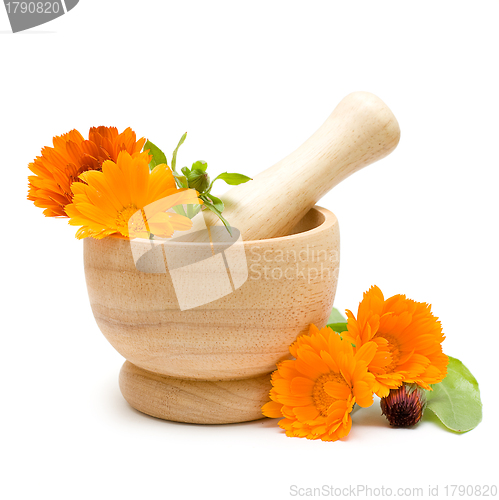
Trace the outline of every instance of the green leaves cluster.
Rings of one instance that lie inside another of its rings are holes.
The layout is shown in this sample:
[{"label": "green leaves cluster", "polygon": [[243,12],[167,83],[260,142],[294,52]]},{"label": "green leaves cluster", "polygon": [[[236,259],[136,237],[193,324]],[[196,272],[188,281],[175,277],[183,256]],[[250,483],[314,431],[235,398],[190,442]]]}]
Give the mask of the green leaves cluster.
[{"label": "green leaves cluster", "polygon": [[[440,383],[433,385],[431,391],[425,391],[427,404],[426,409],[432,411],[445,427],[455,432],[466,432],[475,428],[482,421],[482,405],[478,383],[475,378],[463,363],[458,359],[448,356],[449,360],[447,375]],[[326,325],[338,333],[347,331],[347,319],[334,307]]]},{"label": "green leaves cluster", "polygon": [[[177,154],[180,147],[186,139],[187,133],[185,133],[180,140],[172,155],[172,159],[170,164],[176,183],[179,188],[186,188],[195,189],[199,194],[199,198],[203,200],[203,205],[187,205],[185,211],[183,206],[177,206],[173,209],[180,214],[192,218],[201,210],[209,210],[216,214],[223,223],[230,235],[232,235],[230,224],[222,215],[225,207],[223,201],[211,193],[213,185],[217,180],[222,180],[231,185],[236,185],[244,183],[252,179],[242,174],[225,172],[220,174],[211,181],[207,171],[208,164],[204,161],[197,161],[193,163],[190,169],[187,166],[182,168],[180,173],[176,170],[177,158]],[[160,148],[148,140],[144,146],[144,150],[148,150],[153,157],[149,165],[151,171],[156,165],[164,163],[168,165],[166,155],[162,152]]]}]

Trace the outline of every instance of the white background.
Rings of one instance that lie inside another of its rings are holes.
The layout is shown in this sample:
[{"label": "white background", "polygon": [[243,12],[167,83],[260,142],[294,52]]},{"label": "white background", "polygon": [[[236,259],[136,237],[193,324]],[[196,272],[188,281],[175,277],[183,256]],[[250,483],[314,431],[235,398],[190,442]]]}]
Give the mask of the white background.
[{"label": "white background", "polygon": [[[497,484],[497,278],[497,215],[499,115],[498,32],[499,1],[417,1],[335,1],[287,2],[82,0],[68,15],[25,33],[11,35],[6,13],[0,10],[1,98],[0,110],[2,230],[2,299],[0,451],[2,456],[0,496],[6,499],[99,499],[290,498],[290,486],[307,487],[366,485],[373,487],[423,487],[439,485],[441,497],[447,484]],[[461,359],[479,380],[485,412],[482,424],[465,435],[451,434],[431,419],[410,430],[390,430],[377,405],[354,415],[354,426],[346,442],[328,443],[285,437],[273,419],[228,426],[202,426],[171,423],[144,416],[127,405],[118,390],[118,373],[123,361],[98,330],[89,305],[83,273],[82,246],[65,220],[48,219],[26,199],[28,164],[54,136],[76,127],[85,134],[90,126],[115,125],[122,131],[127,126],[171,152],[184,131],[189,136],[178,157],[182,166],[204,158],[214,174],[229,170],[255,175],[295,149],[318,128],[345,94],[364,89],[381,97],[397,116],[403,133],[399,146],[390,156],[347,179],[319,202],[336,213],[340,222],[342,259],[336,307],[356,309],[364,291],[375,283],[389,296],[399,292],[417,300],[431,303],[445,330],[444,352]]]}]

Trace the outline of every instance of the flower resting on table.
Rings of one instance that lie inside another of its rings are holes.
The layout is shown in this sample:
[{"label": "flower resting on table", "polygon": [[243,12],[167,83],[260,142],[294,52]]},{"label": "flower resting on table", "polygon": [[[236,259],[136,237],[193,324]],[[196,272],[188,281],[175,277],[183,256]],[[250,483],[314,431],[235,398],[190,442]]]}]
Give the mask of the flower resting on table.
[{"label": "flower resting on table", "polygon": [[311,325],[310,334],[301,336],[290,347],[290,353],[297,359],[281,361],[272,376],[271,401],[263,406],[262,411],[264,415],[273,418],[285,417],[278,423],[286,432],[286,436],[333,441],[346,437],[350,431],[352,423],[350,414],[355,403],[364,408],[373,404],[373,387],[376,381],[373,375],[369,373],[367,367],[375,355],[377,346],[374,342],[367,342],[359,349],[355,350],[351,343],[327,327],[319,331],[315,326]]},{"label": "flower resting on table", "polygon": [[84,172],[91,170],[100,170],[104,161],[109,160],[116,161],[120,151],[124,150],[132,155],[141,151],[146,139],[136,139],[136,135],[129,127],[120,134],[115,127],[91,127],[87,141],[76,129],[67,133],[53,138],[53,147],[46,147],[42,149],[42,155],[36,158],[29,166],[34,175],[29,176],[29,189],[28,198],[38,207],[44,208],[44,215],[53,217],[58,216],[67,217],[65,207],[72,202],[73,196],[70,184],[80,181],[79,177]]},{"label": "flower resting on table", "polygon": [[151,233],[162,238],[170,238],[175,230],[189,230],[193,222],[187,217],[166,211],[174,206],[184,204],[201,204],[194,189],[178,189],[171,170],[166,164],[157,165],[150,173],[149,166],[150,157],[147,152],[131,155],[126,151],[120,151],[116,163],[110,160],[103,162],[102,171],[88,171],[79,176],[83,182],[73,183],[71,187],[74,195],[73,203],[66,207],[66,212],[70,218],[69,224],[82,227],[75,233],[79,239],[91,236],[98,239],[115,234],[133,238],[137,237],[148,238]]}]

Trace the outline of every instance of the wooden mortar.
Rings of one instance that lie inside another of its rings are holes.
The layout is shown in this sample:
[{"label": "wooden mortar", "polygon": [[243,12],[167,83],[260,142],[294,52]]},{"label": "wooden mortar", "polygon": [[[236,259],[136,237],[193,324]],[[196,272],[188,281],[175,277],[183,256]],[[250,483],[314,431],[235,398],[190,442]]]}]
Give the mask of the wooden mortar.
[{"label": "wooden mortar", "polygon": [[[313,207],[289,236],[243,242],[249,272],[246,282],[235,291],[217,300],[192,309],[180,311],[175,291],[169,273],[149,273],[137,271],[129,240],[111,237],[100,240],[89,238],[84,239],[84,266],[90,302],[96,320],[102,332],[117,351],[127,359],[120,372],[120,389],[126,400],[137,410],[156,417],[183,422],[211,424],[241,422],[262,418],[260,407],[267,401],[270,388],[270,374],[278,361],[289,358],[289,346],[299,335],[307,332],[311,322],[322,328],[325,324],[334,302],[339,266],[339,232],[337,220],[333,213],[320,207]],[[205,272],[191,279],[208,281],[217,278]],[[178,243],[188,251],[192,251],[192,246],[209,245],[205,243]],[[151,245],[147,239],[137,244]]]},{"label": "wooden mortar", "polygon": [[[339,267],[339,233],[337,218],[329,211],[313,205],[329,190],[349,175],[389,154],[398,144],[400,132],[396,118],[380,99],[366,92],[356,92],[344,98],[319,130],[294,152],[247,183],[233,188],[223,198],[226,208],[224,215],[243,238],[234,240],[232,248],[242,252],[243,262],[232,268],[228,251],[217,249],[219,241],[213,239],[219,221],[199,213],[185,242],[173,241],[167,247],[149,240],[132,240],[110,237],[100,240],[84,239],[84,265],[91,306],[98,325],[111,344],[127,359],[120,372],[120,388],[126,400],[137,410],[159,418],[184,422],[211,424],[242,422],[262,418],[261,406],[269,400],[270,374],[278,362],[289,357],[289,346],[298,336],[307,332],[311,323],[323,328],[333,305]],[[212,296],[225,278],[227,289],[214,300],[203,298]],[[188,291],[183,300],[178,283],[185,285]],[[173,247],[176,265],[166,256]],[[211,242],[201,232],[208,225]],[[142,257],[148,265],[141,269]],[[209,262],[218,262],[218,268]]]}]

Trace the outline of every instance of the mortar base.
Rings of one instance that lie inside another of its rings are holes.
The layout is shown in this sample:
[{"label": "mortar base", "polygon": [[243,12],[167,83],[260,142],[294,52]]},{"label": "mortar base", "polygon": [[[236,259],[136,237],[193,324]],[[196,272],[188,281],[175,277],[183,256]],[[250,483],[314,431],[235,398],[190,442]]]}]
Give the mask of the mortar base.
[{"label": "mortar base", "polygon": [[178,379],[157,374],[138,367],[126,360],[121,369],[119,379],[120,389],[125,399],[132,407],[141,412],[162,419],[179,422],[203,424],[221,424],[236,423],[256,420],[264,418],[261,412],[261,408],[269,399],[269,392],[271,388],[270,374],[250,379],[223,381],[199,381]]}]

